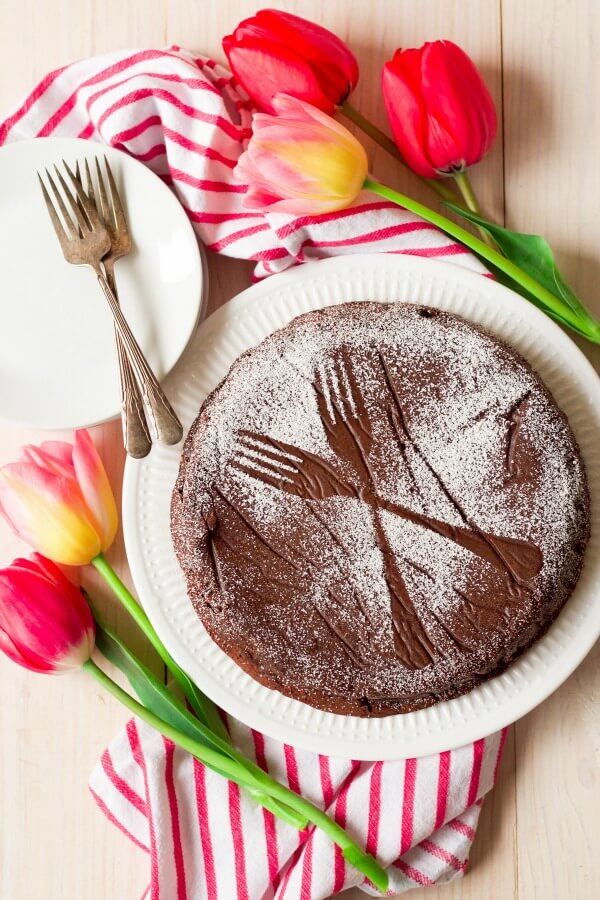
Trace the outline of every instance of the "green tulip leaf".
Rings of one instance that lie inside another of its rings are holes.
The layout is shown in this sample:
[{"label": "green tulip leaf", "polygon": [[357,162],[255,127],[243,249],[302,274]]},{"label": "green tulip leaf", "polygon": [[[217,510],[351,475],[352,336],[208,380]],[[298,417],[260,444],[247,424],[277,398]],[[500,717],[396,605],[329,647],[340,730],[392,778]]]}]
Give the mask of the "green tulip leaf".
[{"label": "green tulip leaf", "polygon": [[188,702],[201,722],[222,739],[228,741],[229,735],[214,703],[199,690],[189,677],[177,664],[172,658],[162,643],[146,614],[102,554],[99,554],[92,562],[125,608],[152,645],[183,692]]},{"label": "green tulip leaf", "polygon": [[124,674],[143,705],[176,729],[196,741],[224,753],[230,758],[234,758],[230,752],[231,748],[228,744],[212,734],[208,728],[195,718],[156,676],[133,654],[107,625],[99,620],[96,614],[96,646],[104,656]]},{"label": "green tulip leaf", "polygon": [[177,667],[177,679],[181,686],[190,705],[198,718],[210,729],[216,733],[224,740],[228,741],[228,736],[227,731],[223,722],[214,703],[200,691],[188,675],[179,667]]},{"label": "green tulip leaf", "polygon": [[580,326],[574,325],[573,320],[547,309],[543,303],[524,288],[494,266],[490,266],[493,273],[500,282],[512,288],[560,323],[576,331],[585,337],[590,337],[590,331],[596,335],[600,329],[600,324],[588,311],[566,282],[559,271],[551,248],[545,239],[539,235],[516,232],[486,220],[476,214],[450,202],[444,204],[458,215],[481,227],[493,238],[504,255],[529,275],[537,280],[542,286],[565,304],[580,319]]},{"label": "green tulip leaf", "polygon": [[[94,617],[96,621],[96,646],[108,661],[114,665],[124,674],[143,705],[161,719],[196,742],[218,751],[224,756],[237,762],[239,766],[239,772],[235,779],[238,784],[246,789],[256,801],[277,816],[300,830],[304,829],[308,824],[305,816],[268,795],[268,784],[272,779],[247,760],[227,742],[211,732],[209,728],[193,716],[156,676],[129,650],[115,633],[102,621],[94,609]],[[226,778],[232,777],[212,764],[211,769]]]},{"label": "green tulip leaf", "polygon": [[550,309],[538,298],[521,285],[488,261],[486,261],[486,265],[497,281],[521,296],[530,302],[552,319],[564,327],[571,330],[585,338],[590,339],[590,331],[584,326],[577,326],[571,318],[567,318]]},{"label": "green tulip leaf", "polygon": [[317,806],[283,786],[224,741],[210,733],[128,648],[94,611],[96,623],[96,646],[105,657],[124,673],[141,700],[138,702],[114,681],[90,658],[83,666],[106,689],[137,716],[146,721],[159,731],[163,728],[167,737],[204,762],[205,766],[246,789],[257,802],[283,820],[302,830],[312,823],[326,833],[342,850],[344,857],[384,892],[388,886],[388,877],[375,858],[360,848],[346,831]]}]

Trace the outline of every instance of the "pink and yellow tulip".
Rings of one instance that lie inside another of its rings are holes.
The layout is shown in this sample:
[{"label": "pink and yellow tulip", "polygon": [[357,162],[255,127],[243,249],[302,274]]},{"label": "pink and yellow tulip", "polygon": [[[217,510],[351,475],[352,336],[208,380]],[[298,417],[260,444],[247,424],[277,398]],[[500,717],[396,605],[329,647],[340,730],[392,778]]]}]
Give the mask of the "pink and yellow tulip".
[{"label": "pink and yellow tulip", "polygon": [[329,212],[345,208],[357,198],[367,175],[368,165],[365,150],[349,131],[322,111],[303,101],[284,95],[277,95],[271,103],[279,115],[257,114],[253,120],[253,135],[246,151],[242,154],[234,171],[236,177],[250,186],[244,202],[246,206],[276,212],[296,214]]},{"label": "pink and yellow tulip", "polygon": [[89,434],[86,430],[76,431],[74,444],[52,441],[23,447],[21,460],[7,465],[0,469],[0,511],[15,533],[36,550],[58,563],[66,565],[85,565],[112,545],[118,525],[117,509],[106,472]]},{"label": "pink and yellow tulip", "polygon": [[93,618],[81,591],[49,560],[38,554],[33,554],[31,559],[17,559],[8,567],[0,570],[0,650],[16,663],[34,672],[61,674],[80,667],[90,658],[94,646],[95,630]]}]

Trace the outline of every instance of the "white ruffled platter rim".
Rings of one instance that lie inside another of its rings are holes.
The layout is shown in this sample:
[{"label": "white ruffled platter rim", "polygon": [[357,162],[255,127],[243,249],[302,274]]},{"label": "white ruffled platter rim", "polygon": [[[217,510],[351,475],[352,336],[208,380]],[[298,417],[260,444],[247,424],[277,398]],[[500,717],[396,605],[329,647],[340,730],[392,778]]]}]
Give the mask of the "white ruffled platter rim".
[{"label": "white ruffled platter rim", "polygon": [[217,310],[200,326],[186,354],[169,379],[168,392],[188,429],[205,397],[218,384],[241,353],[303,312],[352,300],[409,301],[448,310],[481,325],[516,348],[540,374],[571,422],[586,464],[592,503],[592,533],[581,578],[571,598],[548,632],[503,673],[462,696],[413,713],[370,719],[326,713],[260,685],[211,640],[193,610],[171,542],[169,508],[172,489],[178,472],[181,447],[156,446],[148,459],[127,461],[123,495],[123,521],[127,553],[136,589],[156,630],[174,658],[218,705],[246,724],[282,741],[316,752],[365,760],[379,760],[421,756],[454,748],[490,734],[526,714],[560,686],[584,658],[600,635],[600,532],[596,515],[600,507],[600,379],[583,354],[559,327],[530,304],[496,282],[456,265],[411,256],[357,255],[307,264],[254,285]]}]

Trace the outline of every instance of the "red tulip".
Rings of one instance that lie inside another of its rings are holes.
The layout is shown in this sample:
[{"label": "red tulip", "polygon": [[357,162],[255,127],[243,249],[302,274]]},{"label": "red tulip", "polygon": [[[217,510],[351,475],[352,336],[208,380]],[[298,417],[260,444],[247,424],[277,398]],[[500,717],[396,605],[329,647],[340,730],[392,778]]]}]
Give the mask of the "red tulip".
[{"label": "red tulip", "polygon": [[436,41],[424,44],[420,49],[396,50],[393,59],[385,64],[382,75],[382,84],[387,113],[396,143],[406,163],[419,175],[430,178],[454,174],[479,161],[492,146],[497,131],[497,119],[493,100],[474,63],[460,47],[450,41]]},{"label": "red tulip", "polygon": [[328,30],[301,17],[277,10],[265,9],[240,23],[232,34],[223,39],[223,47],[231,68],[238,81],[258,106],[274,114],[272,99],[279,92],[305,101],[331,114],[335,107],[342,104],[356,85],[359,73],[356,59],[344,42]]},{"label": "red tulip", "polygon": [[94,647],[95,625],[89,608],[80,590],[50,561],[35,552],[30,559],[17,559],[8,567],[0,570],[0,649],[11,659],[27,669],[41,673],[61,673],[81,667],[89,658]]}]

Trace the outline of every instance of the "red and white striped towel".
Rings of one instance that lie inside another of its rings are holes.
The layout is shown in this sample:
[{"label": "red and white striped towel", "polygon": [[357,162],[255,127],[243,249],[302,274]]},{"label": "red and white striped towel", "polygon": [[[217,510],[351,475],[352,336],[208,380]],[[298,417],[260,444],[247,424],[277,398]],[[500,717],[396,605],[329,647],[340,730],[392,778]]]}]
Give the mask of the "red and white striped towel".
[{"label": "red and white striped towel", "polygon": [[293,217],[246,210],[242,205],[246,187],[233,181],[231,174],[244,143],[250,135],[252,110],[246,95],[237,87],[230,72],[209,59],[175,48],[163,50],[122,51],[78,62],[47,75],[0,127],[0,145],[28,137],[80,137],[111,144],[145,163],[171,185],[207,248],[229,255],[257,261],[256,277],[261,277],[306,260],[356,252],[393,252],[448,259],[482,272],[482,266],[462,247],[416,216],[365,192],[349,210],[312,217]]},{"label": "red and white striped towel", "polygon": [[[340,852],[320,830],[308,829],[300,833],[258,806],[233,784],[207,769],[144,724],[132,719],[103,755],[91,778],[90,788],[101,810],[133,841],[150,854],[151,876],[147,897],[152,900],[318,900],[359,884],[368,894],[378,895],[357,870],[346,864]],[[432,756],[388,762],[362,762],[313,754],[263,736],[234,720],[228,721],[235,744],[282,783],[324,808],[389,871],[391,897],[416,887],[448,882],[465,871],[484,796],[494,784],[507,730],[462,748]]]},{"label": "red and white striped towel", "polygon": [[[200,239],[215,252],[255,260],[258,278],[307,260],[355,252],[380,251],[446,259],[484,273],[483,267],[462,247],[410,213],[365,193],[349,210],[315,217],[292,217],[247,211],[242,205],[245,187],[232,181],[232,170],[250,133],[252,108],[228,71],[210,60],[177,48],[115,53],[75,63],[48,75],[0,126],[0,145],[28,137],[75,136],[111,144],[147,164],[170,185],[188,213]],[[151,878],[147,895],[153,900],[318,900],[356,884],[376,894],[320,831],[309,830],[300,834],[248,800],[236,786],[215,775],[144,725],[132,720],[106,751],[91,778],[91,791],[108,818],[151,855]],[[421,759],[367,763],[315,755],[274,741],[232,720],[230,726],[235,743],[279,780],[322,806],[389,869],[392,895],[422,885],[444,882],[464,873],[484,794],[493,786],[506,732],[453,751]]]}]

